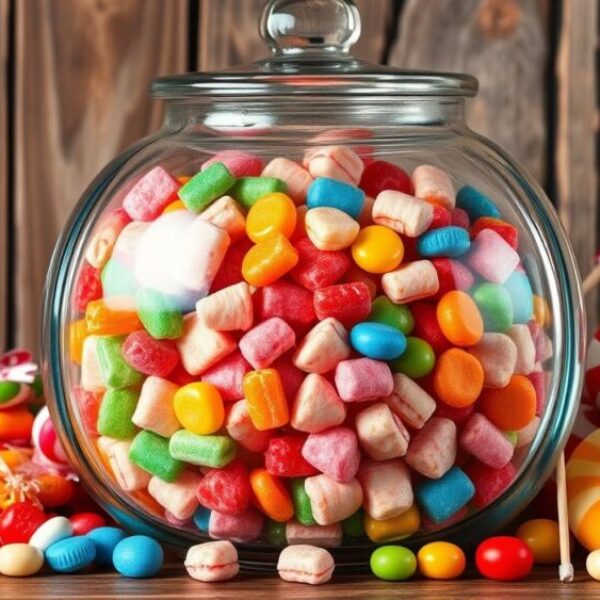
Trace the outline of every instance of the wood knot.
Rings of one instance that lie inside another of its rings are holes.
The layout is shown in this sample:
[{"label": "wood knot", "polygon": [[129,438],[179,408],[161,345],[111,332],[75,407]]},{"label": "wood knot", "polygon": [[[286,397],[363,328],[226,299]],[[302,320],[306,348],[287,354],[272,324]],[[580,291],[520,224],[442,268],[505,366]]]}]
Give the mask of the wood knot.
[{"label": "wood knot", "polygon": [[480,4],[477,16],[477,22],[480,29],[485,36],[492,39],[509,37],[513,33],[520,23],[522,16],[522,10],[517,1],[518,0],[483,0]]}]

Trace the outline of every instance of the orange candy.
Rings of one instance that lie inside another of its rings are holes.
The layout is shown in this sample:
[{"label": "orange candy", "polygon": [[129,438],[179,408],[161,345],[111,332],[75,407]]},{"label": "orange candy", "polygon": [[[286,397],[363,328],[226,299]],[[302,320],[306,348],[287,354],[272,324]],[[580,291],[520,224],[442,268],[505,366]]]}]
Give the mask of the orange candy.
[{"label": "orange candy", "polygon": [[475,402],[482,392],[484,377],[484,373],[482,365],[474,356],[459,348],[451,348],[440,355],[437,359],[433,379],[434,389],[439,399],[449,406],[456,408],[461,408],[469,406]]},{"label": "orange candy", "polygon": [[462,291],[455,290],[447,293],[440,299],[437,308],[437,320],[443,334],[451,343],[457,346],[470,346],[479,342],[484,332],[484,323],[478,307],[469,295]]},{"label": "orange candy", "polygon": [[261,431],[284,426],[289,422],[289,411],[287,402],[279,373],[276,369],[266,369],[255,371],[249,371],[243,378],[243,390],[247,403],[249,416],[255,428]]},{"label": "orange candy", "polygon": [[544,298],[537,295],[533,295],[534,319],[540,326],[545,327],[549,325],[551,321],[551,317],[550,308],[548,302]]},{"label": "orange candy", "polygon": [[143,328],[136,311],[135,302],[132,298],[124,296],[122,297],[115,296],[110,298],[97,300],[88,303],[85,315],[85,321],[87,326],[88,334],[95,335],[125,335]]},{"label": "orange candy", "polygon": [[79,319],[81,320],[74,321],[69,324],[69,356],[72,361],[77,364],[81,364],[82,352],[84,341],[88,334],[87,327],[85,319]]},{"label": "orange candy", "polygon": [[8,442],[20,440],[30,440],[34,418],[27,408],[20,407],[11,409],[0,411],[0,442]]},{"label": "orange candy", "polygon": [[254,245],[245,255],[242,265],[242,275],[249,284],[258,287],[269,285],[290,271],[298,263],[298,254],[287,238],[281,232],[276,234]]},{"label": "orange candy", "polygon": [[250,483],[257,504],[262,511],[271,519],[278,522],[288,522],[294,515],[294,507],[289,493],[285,486],[278,477],[271,475],[265,468],[258,468],[250,472]]},{"label": "orange candy", "polygon": [[69,480],[59,475],[45,474],[35,477],[40,489],[37,495],[40,502],[46,507],[50,508],[59,507],[64,505],[71,501],[75,493],[75,488],[73,483]]},{"label": "orange candy", "polygon": [[536,408],[536,393],[533,384],[527,377],[520,375],[513,375],[507,386],[503,388],[491,388],[484,390],[481,396],[480,407],[482,413],[495,425],[500,429],[504,431],[520,430],[529,424],[535,416]]},{"label": "orange candy", "polygon": [[166,214],[180,210],[184,210],[185,206],[181,200],[176,200],[170,203],[163,209],[162,214]]},{"label": "orange candy", "polygon": [[28,461],[31,457],[23,452],[21,452],[17,449],[6,449],[4,450],[0,450],[0,459],[6,464],[8,468],[12,470]]},{"label": "orange candy", "polygon": [[297,220],[296,207],[290,197],[282,193],[271,193],[259,199],[250,209],[247,215],[246,222],[246,233],[251,240],[256,243],[271,237],[279,232],[288,238],[292,236],[296,227]]}]

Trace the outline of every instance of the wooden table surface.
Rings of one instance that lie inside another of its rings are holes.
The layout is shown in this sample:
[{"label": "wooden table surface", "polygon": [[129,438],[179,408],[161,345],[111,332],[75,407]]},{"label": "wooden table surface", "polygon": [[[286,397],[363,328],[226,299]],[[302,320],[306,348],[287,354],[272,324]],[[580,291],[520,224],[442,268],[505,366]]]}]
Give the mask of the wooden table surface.
[{"label": "wooden table surface", "polygon": [[110,572],[73,575],[47,575],[26,579],[13,579],[0,577],[0,596],[1,600],[18,599],[59,599],[78,598],[83,600],[113,598],[190,598],[215,600],[254,597],[258,600],[273,598],[284,598],[288,600],[299,598],[368,598],[383,600],[389,598],[443,598],[447,600],[491,599],[512,597],[516,600],[539,598],[554,600],[558,598],[600,598],[600,583],[590,579],[583,567],[578,567],[575,582],[562,585],[556,578],[557,568],[537,568],[527,581],[515,583],[500,583],[484,580],[473,573],[460,580],[452,582],[439,582],[420,580],[398,583],[384,582],[369,576],[336,576],[328,585],[311,587],[306,585],[286,583],[273,576],[242,574],[230,582],[218,584],[206,584],[193,580],[186,575],[180,565],[164,568],[160,578],[145,580],[126,579]]}]

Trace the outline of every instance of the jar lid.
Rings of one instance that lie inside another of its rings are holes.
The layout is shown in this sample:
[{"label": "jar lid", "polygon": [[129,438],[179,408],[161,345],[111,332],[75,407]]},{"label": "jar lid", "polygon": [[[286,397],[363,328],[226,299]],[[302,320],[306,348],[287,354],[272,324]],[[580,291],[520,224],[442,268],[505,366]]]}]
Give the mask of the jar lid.
[{"label": "jar lid", "polygon": [[360,37],[361,28],[359,11],[352,0],[270,0],[263,10],[260,26],[261,35],[271,50],[272,56],[254,63],[217,72],[198,72],[158,78],[151,85],[152,96],[159,98],[177,98],[201,95],[220,96],[334,96],[344,95],[361,96],[475,96],[478,86],[476,78],[465,74],[401,70],[373,64],[357,59],[350,54],[350,48]]}]

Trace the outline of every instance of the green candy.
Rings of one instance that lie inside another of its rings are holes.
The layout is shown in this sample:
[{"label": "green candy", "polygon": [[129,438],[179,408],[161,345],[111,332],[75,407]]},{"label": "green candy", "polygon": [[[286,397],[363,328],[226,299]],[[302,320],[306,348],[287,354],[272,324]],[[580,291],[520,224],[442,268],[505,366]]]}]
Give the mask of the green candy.
[{"label": "green candy", "polygon": [[516,447],[518,440],[518,435],[516,431],[505,431],[504,434],[513,447]]},{"label": "green candy", "polygon": [[374,575],[379,578],[388,581],[402,581],[408,579],[415,573],[417,566],[417,562],[414,553],[407,548],[400,546],[394,546],[390,545],[377,548],[371,555],[370,562],[370,566]]},{"label": "green candy", "polygon": [[99,337],[97,341],[97,353],[100,370],[100,374],[103,382],[106,387],[115,388],[123,388],[135,386],[141,383],[143,379],[143,375],[129,365],[125,360],[122,354],[122,348],[124,340],[124,336],[110,336],[106,337]]},{"label": "green candy", "polygon": [[231,196],[243,205],[247,209],[251,208],[259,199],[269,194],[278,192],[283,193],[287,193],[287,186],[284,181],[271,177],[241,177],[235,184],[230,192]]},{"label": "green candy", "polygon": [[398,358],[388,363],[393,372],[398,372],[403,373],[409,377],[415,379],[423,377],[429,374],[432,370],[435,364],[435,354],[430,344],[421,338],[413,337],[406,337],[406,351]]},{"label": "green candy", "polygon": [[484,282],[475,286],[471,291],[472,296],[481,313],[484,323],[484,328],[486,332],[503,332],[509,329],[513,324],[513,307],[510,295],[504,287],[493,283]]},{"label": "green candy", "polygon": [[173,458],[195,465],[215,468],[219,468],[225,466],[235,457],[236,451],[236,444],[229,436],[209,435],[198,435],[186,430],[182,429],[173,434],[169,442],[169,452]]},{"label": "green candy", "polygon": [[356,538],[364,536],[364,511],[360,509],[349,517],[342,521],[342,528],[344,536],[352,538]]},{"label": "green candy", "polygon": [[22,384],[16,382],[8,381],[0,381],[0,407],[3,407],[3,405],[7,405],[18,398],[16,397],[22,395]]},{"label": "green candy", "polygon": [[133,271],[116,259],[110,259],[103,268],[101,274],[101,278],[103,293],[104,297],[119,296],[134,296],[137,290],[137,286]]},{"label": "green candy", "polygon": [[130,448],[129,455],[130,461],[145,471],[150,473],[167,482],[172,482],[176,480],[185,467],[184,463],[172,457],[169,452],[169,440],[150,431],[144,430],[137,434],[132,443]]},{"label": "green candy", "polygon": [[291,480],[291,489],[295,515],[298,522],[306,526],[316,525],[317,524],[313,516],[309,497],[305,490],[304,479],[300,478]]},{"label": "green candy", "polygon": [[218,198],[226,194],[236,181],[236,179],[222,162],[218,162],[213,164],[204,170],[198,173],[179,189],[178,194],[179,197],[187,209],[198,213],[203,211],[214,201]]},{"label": "green candy", "polygon": [[410,334],[414,327],[414,319],[410,311],[407,306],[394,304],[385,296],[378,296],[372,303],[371,312],[367,320],[384,324],[398,329],[406,335]]},{"label": "green candy", "polygon": [[36,398],[42,398],[44,393],[43,386],[43,380],[41,374],[36,374],[33,383],[29,384]]},{"label": "green candy", "polygon": [[268,520],[265,526],[265,533],[269,543],[275,546],[282,546],[286,545],[287,541],[286,534],[286,524],[278,522],[272,520]]},{"label": "green candy", "polygon": [[136,302],[138,314],[140,320],[149,334],[156,339],[177,339],[183,334],[183,316],[181,310],[179,310],[169,297],[155,290],[145,288],[138,291],[136,298]]},{"label": "green candy", "polygon": [[137,404],[139,395],[135,391],[124,389],[108,389],[103,396],[98,414],[97,429],[100,435],[106,436],[117,439],[130,439],[135,436],[137,429],[132,420]]}]

